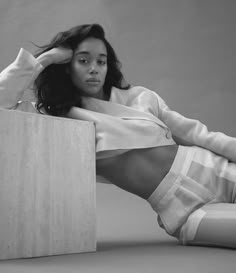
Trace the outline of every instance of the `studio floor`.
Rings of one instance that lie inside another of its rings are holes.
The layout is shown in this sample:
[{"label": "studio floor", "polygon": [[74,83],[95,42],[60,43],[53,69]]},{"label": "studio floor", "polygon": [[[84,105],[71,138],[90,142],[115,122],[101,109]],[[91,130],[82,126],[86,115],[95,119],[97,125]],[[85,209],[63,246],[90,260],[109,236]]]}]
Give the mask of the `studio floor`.
[{"label": "studio floor", "polygon": [[207,247],[188,247],[179,245],[177,240],[166,235],[164,231],[157,226],[155,214],[147,203],[140,198],[125,192],[111,185],[105,185],[97,184],[97,251],[92,253],[65,255],[25,259],[21,259],[0,261],[0,273],[34,273],[38,272],[51,273],[55,272],[58,273],[63,272],[70,273],[74,272],[93,273],[145,273],[166,272],[171,273],[186,272],[190,273],[194,272],[221,273],[235,272],[235,263],[236,251],[230,249]]}]

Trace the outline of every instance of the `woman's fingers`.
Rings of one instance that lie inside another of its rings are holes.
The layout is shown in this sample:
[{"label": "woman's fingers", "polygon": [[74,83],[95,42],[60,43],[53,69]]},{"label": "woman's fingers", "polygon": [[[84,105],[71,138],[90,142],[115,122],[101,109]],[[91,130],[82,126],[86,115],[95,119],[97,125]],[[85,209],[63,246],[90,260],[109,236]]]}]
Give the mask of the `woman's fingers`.
[{"label": "woman's fingers", "polygon": [[61,64],[66,63],[71,61],[73,55],[73,51],[70,49],[62,47],[58,47],[50,50],[49,53],[51,54],[53,61],[53,63],[57,64]]},{"label": "woman's fingers", "polygon": [[73,54],[73,50],[68,48],[62,47],[56,47],[43,53],[39,56],[37,58],[38,61],[45,67],[52,64],[61,64],[70,62],[70,61],[72,58]]}]

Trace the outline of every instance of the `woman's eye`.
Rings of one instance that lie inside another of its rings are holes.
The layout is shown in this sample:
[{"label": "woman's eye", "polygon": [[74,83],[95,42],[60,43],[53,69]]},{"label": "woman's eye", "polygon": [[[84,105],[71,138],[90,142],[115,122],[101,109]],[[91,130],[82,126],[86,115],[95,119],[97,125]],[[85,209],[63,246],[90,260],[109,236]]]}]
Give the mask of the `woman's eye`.
[{"label": "woman's eye", "polygon": [[87,64],[89,62],[85,59],[79,59],[79,63],[83,64]]},{"label": "woman's eye", "polygon": [[102,65],[106,65],[106,61],[101,60],[97,62],[99,63],[97,64]]}]

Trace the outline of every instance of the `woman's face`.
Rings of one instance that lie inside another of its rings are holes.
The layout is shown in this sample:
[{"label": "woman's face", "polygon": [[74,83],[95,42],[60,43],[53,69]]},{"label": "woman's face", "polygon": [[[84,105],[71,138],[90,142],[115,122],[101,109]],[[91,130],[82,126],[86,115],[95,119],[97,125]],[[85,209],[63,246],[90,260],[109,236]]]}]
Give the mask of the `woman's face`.
[{"label": "woman's face", "polygon": [[81,95],[99,98],[100,99],[104,99],[103,86],[106,78],[107,72],[107,52],[106,47],[103,41],[99,39],[93,38],[88,38],[81,42],[75,50],[73,56],[72,60],[70,64],[69,70],[73,84],[83,93]]}]

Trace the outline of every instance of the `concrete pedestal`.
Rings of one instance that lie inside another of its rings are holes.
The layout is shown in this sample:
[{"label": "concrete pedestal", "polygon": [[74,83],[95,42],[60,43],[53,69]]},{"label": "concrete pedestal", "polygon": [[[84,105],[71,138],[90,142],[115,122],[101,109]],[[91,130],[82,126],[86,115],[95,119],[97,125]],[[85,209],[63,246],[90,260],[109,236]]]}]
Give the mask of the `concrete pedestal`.
[{"label": "concrete pedestal", "polygon": [[96,215],[95,142],[94,124],[88,122],[21,112],[19,111],[0,109],[0,259],[24,258],[42,256],[85,252],[96,251]]}]

